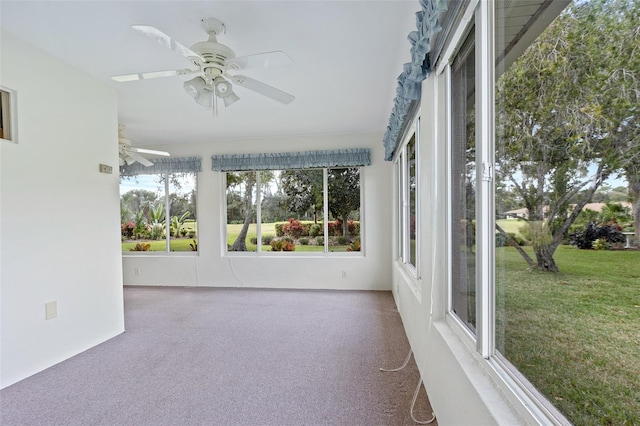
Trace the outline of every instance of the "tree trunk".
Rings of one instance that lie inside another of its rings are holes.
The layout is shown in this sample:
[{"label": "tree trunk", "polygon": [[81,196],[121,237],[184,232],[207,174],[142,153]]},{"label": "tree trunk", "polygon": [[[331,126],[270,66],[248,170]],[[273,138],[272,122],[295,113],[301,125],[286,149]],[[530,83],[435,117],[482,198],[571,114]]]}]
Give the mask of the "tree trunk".
[{"label": "tree trunk", "polygon": [[510,245],[514,247],[528,264],[530,268],[535,268],[535,262],[510,235],[505,232],[503,228],[496,223],[496,229],[502,234],[506,241],[510,241]]},{"label": "tree trunk", "polygon": [[349,237],[348,222],[348,215],[345,215],[343,221],[342,220],[343,231],[343,235]]},{"label": "tree trunk", "polygon": [[230,251],[247,251],[246,243],[246,239],[248,231],[249,226],[251,222],[253,216],[252,205],[252,194],[254,183],[254,173],[249,173],[247,178],[246,189],[245,203],[246,207],[246,213],[244,222],[240,232],[236,239],[233,243],[229,250]]},{"label": "tree trunk", "polygon": [[631,199],[634,230],[635,231],[634,242],[635,246],[640,246],[640,175],[631,173],[627,173],[628,186],[628,190],[629,198]]},{"label": "tree trunk", "polygon": [[537,269],[541,271],[550,272],[559,272],[558,268],[553,257],[553,253],[555,252],[555,248],[550,244],[542,244],[534,247],[534,252],[536,257],[537,263]]}]

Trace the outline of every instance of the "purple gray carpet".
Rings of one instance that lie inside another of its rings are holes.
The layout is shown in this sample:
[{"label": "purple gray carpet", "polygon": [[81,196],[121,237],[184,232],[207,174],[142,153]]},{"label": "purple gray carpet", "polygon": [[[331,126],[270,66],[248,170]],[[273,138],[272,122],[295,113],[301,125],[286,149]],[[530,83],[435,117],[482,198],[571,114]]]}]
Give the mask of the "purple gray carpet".
[{"label": "purple gray carpet", "polygon": [[[0,425],[11,425],[415,425],[409,414],[412,396],[419,379],[414,360],[401,372],[379,372],[380,367],[393,368],[401,365],[410,348],[390,292],[313,291],[244,289],[128,287],[124,289],[126,333],[0,391]],[[417,419],[429,419],[432,412],[422,389],[414,411]]]}]

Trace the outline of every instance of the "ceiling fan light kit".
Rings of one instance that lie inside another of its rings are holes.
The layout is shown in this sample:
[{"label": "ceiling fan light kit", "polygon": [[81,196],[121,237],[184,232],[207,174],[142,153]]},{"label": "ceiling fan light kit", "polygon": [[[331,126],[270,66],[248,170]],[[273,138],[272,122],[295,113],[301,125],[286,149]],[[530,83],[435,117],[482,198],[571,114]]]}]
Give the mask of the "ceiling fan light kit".
[{"label": "ceiling fan light kit", "polygon": [[211,109],[217,114],[217,98],[222,99],[226,108],[240,99],[233,91],[233,83],[283,104],[289,104],[295,99],[293,95],[249,77],[229,74],[228,71],[233,71],[284,65],[292,63],[291,59],[281,51],[275,51],[237,57],[232,49],[217,41],[217,36],[227,31],[223,22],[215,18],[208,18],[201,21],[203,27],[208,36],[208,40],[196,43],[189,48],[176,41],[155,27],[144,25],[133,25],[133,29],[150,38],[156,42],[189,60],[197,68],[168,71],[159,71],[131,74],[111,77],[114,81],[123,82],[197,73],[201,74],[183,84],[184,89],[198,104]]}]

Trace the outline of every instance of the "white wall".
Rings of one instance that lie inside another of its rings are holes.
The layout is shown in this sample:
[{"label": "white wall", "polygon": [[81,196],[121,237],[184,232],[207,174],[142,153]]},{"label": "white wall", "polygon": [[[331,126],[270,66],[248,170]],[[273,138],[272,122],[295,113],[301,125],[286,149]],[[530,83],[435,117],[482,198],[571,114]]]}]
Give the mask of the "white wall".
[{"label": "white wall", "polygon": [[[171,152],[172,156],[202,156],[203,171],[198,175],[198,255],[172,253],[165,255],[142,255],[125,253],[123,257],[124,283],[128,285],[169,285],[192,286],[357,289],[389,290],[391,285],[390,263],[391,253],[391,164],[383,160],[382,134],[368,134],[364,135],[330,135],[272,139],[234,140],[227,143],[163,145],[162,149]],[[211,171],[211,158],[212,154],[282,152],[345,148],[365,148],[372,147],[372,165],[363,169],[361,181],[364,192],[362,214],[364,252],[359,254],[331,255],[312,257],[301,254],[270,253],[241,255],[224,253],[224,198],[223,173]],[[347,277],[342,279],[342,271],[347,272]]]},{"label": "white wall", "polygon": [[495,377],[474,348],[468,346],[465,339],[460,338],[458,328],[450,326],[452,319],[447,317],[449,260],[447,254],[448,247],[447,208],[447,170],[445,94],[445,75],[436,76],[434,72],[423,82],[419,147],[420,217],[419,239],[422,243],[419,261],[422,268],[421,278],[417,281],[404,272],[404,265],[393,262],[393,292],[411,345],[439,424],[444,425],[491,425],[496,424],[511,425],[536,423],[519,407],[515,407],[496,384]]},{"label": "white wall", "polygon": [[[121,264],[119,236],[119,204],[117,163],[117,98],[114,90],[69,67],[36,48],[2,31],[0,42],[0,84],[17,91],[19,144],[0,142],[0,217],[1,247],[0,258],[1,334],[0,347],[1,369],[0,386],[5,387],[121,333],[124,327]],[[45,302],[57,301],[58,318],[45,321]],[[115,173],[110,175],[97,172],[99,162],[113,166]]]}]

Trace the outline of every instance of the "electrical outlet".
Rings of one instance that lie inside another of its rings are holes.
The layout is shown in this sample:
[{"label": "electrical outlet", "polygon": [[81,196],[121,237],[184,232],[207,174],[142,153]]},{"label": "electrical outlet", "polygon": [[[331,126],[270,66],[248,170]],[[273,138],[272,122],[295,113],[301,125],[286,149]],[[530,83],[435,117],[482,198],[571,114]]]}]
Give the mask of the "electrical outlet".
[{"label": "electrical outlet", "polygon": [[53,301],[45,303],[45,319],[48,320],[53,319],[57,317],[57,301]]},{"label": "electrical outlet", "polygon": [[347,273],[346,271],[342,271],[342,278],[347,278]]},{"label": "electrical outlet", "polygon": [[140,269],[138,268],[134,268],[134,275],[139,276],[140,274]]}]

